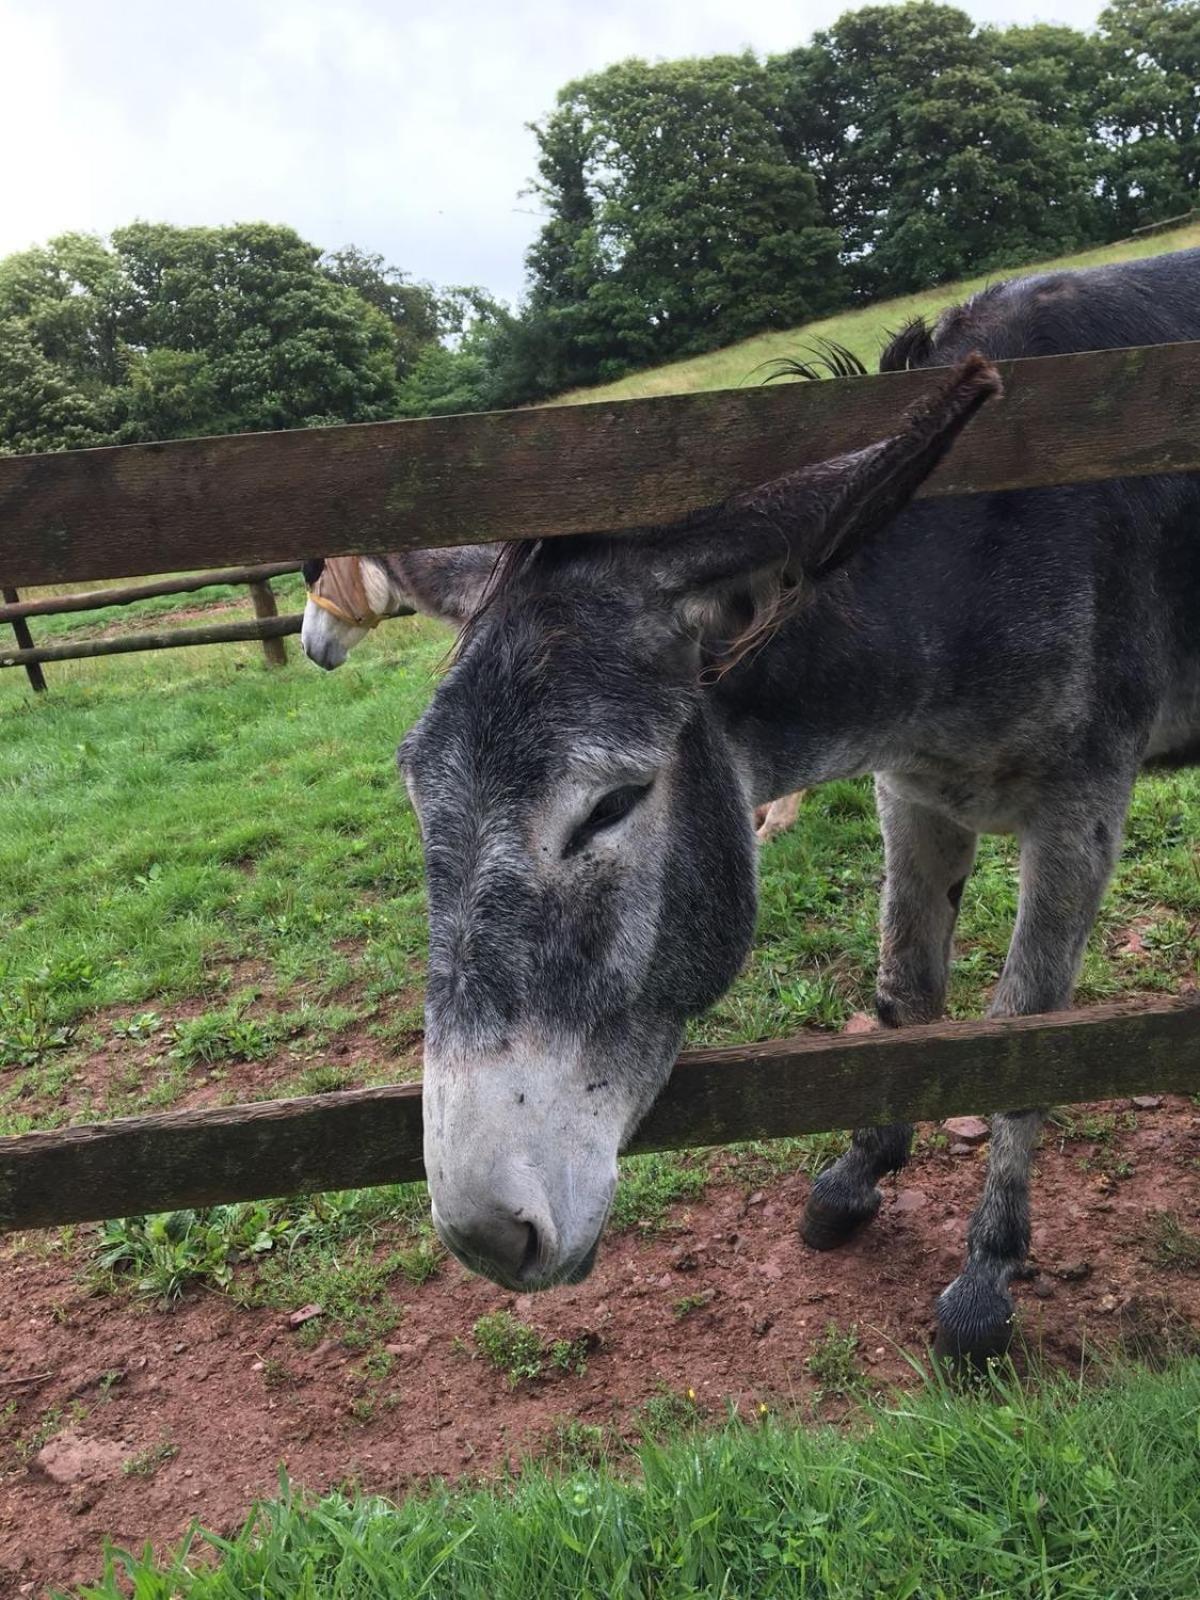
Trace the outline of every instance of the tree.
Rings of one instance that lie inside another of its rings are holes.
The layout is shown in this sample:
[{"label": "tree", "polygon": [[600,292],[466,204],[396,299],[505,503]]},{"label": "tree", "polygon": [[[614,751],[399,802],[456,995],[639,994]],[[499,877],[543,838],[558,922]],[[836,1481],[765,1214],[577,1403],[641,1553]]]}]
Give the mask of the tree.
[{"label": "tree", "polygon": [[445,340],[427,345],[399,388],[398,415],[411,417],[434,416],[491,409],[526,398],[524,391],[511,400],[498,397],[498,342],[517,321],[508,310],[480,288],[469,286],[443,290],[439,298]]},{"label": "tree", "polygon": [[767,71],[749,54],[655,64],[632,59],[565,87],[554,112],[534,129],[540,149],[538,193],[550,216],[528,258],[531,287],[524,322],[539,324],[540,339],[525,340],[543,368],[539,381],[556,387],[615,374],[634,365],[696,351],[772,326],[789,326],[839,303],[838,237],[824,220],[812,177],[788,157],[782,146]]},{"label": "tree", "polygon": [[849,261],[863,260],[874,249],[892,206],[892,194],[906,137],[905,116],[917,98],[934,94],[944,73],[984,68],[987,53],[969,15],[955,7],[917,0],[896,6],[873,5],[845,14],[829,29],[815,34],[810,45],[776,59],[771,68],[780,110],[782,139],[792,160],[814,172],[827,212],[841,231],[844,254]]},{"label": "tree", "polygon": [[0,262],[0,450],[28,450],[383,418],[394,414],[396,399],[396,343],[391,322],[355,289],[319,269],[319,253],[290,229],[263,224],[187,229],[140,223],[116,231],[110,241],[69,234]]},{"label": "tree", "polygon": [[1099,46],[1103,65],[1099,111],[1102,133],[1110,149],[1102,189],[1113,218],[1112,231],[1124,233],[1136,225],[1162,220],[1200,205],[1200,5],[1194,0],[1115,0],[1099,17]]},{"label": "tree", "polygon": [[179,422],[174,402],[155,405],[163,386],[154,379],[165,374],[168,398],[179,366],[164,362],[163,350],[194,358],[193,378],[211,397],[207,416],[188,418],[188,428],[210,433],[316,425],[324,422],[377,420],[391,414],[396,390],[393,333],[385,317],[346,285],[336,283],[318,268],[319,252],[290,229],[266,224],[184,229],[139,223],[113,233],[112,245],[131,294],[122,319],[122,331],[135,365],[142,352],[158,352],[157,372],[143,372],[145,405],[130,427],[141,437],[172,437]]},{"label": "tree", "polygon": [[112,397],[101,390],[89,391],[47,356],[27,324],[19,318],[0,318],[0,452],[28,453],[64,448],[84,448],[112,442],[115,412]]},{"label": "tree", "polygon": [[816,173],[822,197],[842,232],[844,254],[860,293],[876,295],[921,288],[971,270],[1016,264],[1079,243],[1097,230],[1088,155],[1089,122],[1083,87],[1088,65],[1067,43],[1081,37],[1066,29],[977,30],[967,14],[951,6],[910,0],[900,6],[869,6],[844,16],[808,46],[772,63],[780,108],[782,137],[792,155]]},{"label": "tree", "polygon": [[879,292],[922,287],[984,269],[1018,266],[1074,247],[1090,233],[1085,144],[1068,132],[1044,121],[1037,108],[983,69],[957,69],[940,76],[933,92],[915,99],[901,112],[902,147],[894,169],[890,203],[863,274]]},{"label": "tree", "polygon": [[320,269],[333,281],[354,290],[360,298],[380,312],[392,326],[395,346],[397,377],[403,379],[424,351],[436,344],[444,329],[444,310],[441,297],[431,284],[414,282],[401,270],[386,264],[382,255],[369,253],[352,245],[323,255]]}]

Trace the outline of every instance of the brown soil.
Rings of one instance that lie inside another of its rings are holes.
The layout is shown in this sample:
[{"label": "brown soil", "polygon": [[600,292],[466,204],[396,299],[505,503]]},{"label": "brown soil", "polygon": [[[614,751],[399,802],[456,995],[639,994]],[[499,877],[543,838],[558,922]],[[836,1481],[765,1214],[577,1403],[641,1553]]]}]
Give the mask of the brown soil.
[{"label": "brown soil", "polygon": [[[83,1582],[97,1573],[101,1540],[167,1546],[196,1518],[223,1531],[239,1525],[253,1497],[272,1495],[281,1460],[295,1480],[315,1491],[353,1479],[392,1496],[431,1475],[480,1476],[546,1448],[562,1418],[636,1433],[638,1407],[665,1387],[677,1395],[693,1389],[701,1411],[718,1419],[729,1405],[837,1416],[843,1402],[821,1401],[806,1363],[830,1322],[858,1329],[860,1361],[873,1388],[914,1382],[910,1360],[927,1349],[935,1294],[959,1267],[967,1217],[980,1188],[986,1146],[956,1154],[928,1136],[871,1228],[848,1248],[826,1257],[806,1252],[794,1230],[809,1184],[797,1174],[773,1178],[749,1195],[743,1180],[718,1182],[655,1237],[611,1237],[588,1283],[544,1297],[514,1297],[451,1266],[419,1289],[396,1277],[391,1290],[402,1320],[387,1340],[392,1370],[376,1379],[363,1374],[363,1357],[328,1335],[312,1349],[280,1312],[240,1309],[224,1294],[194,1294],[170,1313],[87,1292],[69,1255],[25,1239],[2,1256],[0,1411],[12,1441],[64,1440],[40,1465],[10,1446],[0,1457],[0,1595],[38,1592],[42,1584]],[[1051,1365],[1076,1368],[1086,1349],[1125,1343],[1146,1354],[1200,1344],[1200,1277],[1162,1267],[1151,1244],[1154,1213],[1170,1211],[1189,1229],[1200,1221],[1200,1118],[1190,1100],[1170,1097],[1096,1143],[1048,1130],[1034,1179],[1033,1278],[1017,1286],[1023,1343]],[[515,1387],[473,1352],[471,1329],[479,1315],[506,1306],[549,1339],[586,1337],[592,1346],[585,1374],[527,1380]],[[178,1448],[149,1476],[132,1475],[116,1464],[163,1444]],[[1130,1102],[1103,1108],[1125,1123]]]},{"label": "brown soil", "polygon": [[[69,631],[71,640],[118,638],[129,634],[161,632],[196,621],[216,622],[230,620],[244,620],[242,614],[252,615],[247,597],[211,601],[207,603],[191,604],[184,600],[178,607],[148,615],[129,614],[104,621],[82,621],[72,624]],[[84,619],[88,613],[77,613]],[[36,629],[36,618],[32,624]]]}]

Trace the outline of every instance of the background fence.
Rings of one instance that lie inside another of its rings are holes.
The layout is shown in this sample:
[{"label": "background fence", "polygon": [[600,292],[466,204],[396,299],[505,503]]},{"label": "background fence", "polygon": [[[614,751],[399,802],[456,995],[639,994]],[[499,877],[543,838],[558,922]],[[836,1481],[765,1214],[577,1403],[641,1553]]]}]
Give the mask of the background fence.
[{"label": "background fence", "polygon": [[[18,589],[4,586],[0,624],[11,623],[18,648],[0,653],[0,667],[24,667],[34,692],[44,692],[46,685],[42,663],[180,647],[224,643],[253,639],[262,641],[265,660],[270,667],[286,664],[285,636],[300,632],[303,618],[300,612],[280,617],[270,580],[299,570],[296,562],[259,565],[164,578],[155,582],[21,601]],[[30,617],[67,614],[130,604],[174,594],[189,594],[214,585],[235,586],[248,585],[256,621],[209,625],[36,647],[27,621]]]},{"label": "background fence", "polygon": [[[0,577],[10,586],[135,576],[222,561],[287,563],[315,556],[632,528],[670,519],[779,473],[888,435],[903,408],[938,379],[926,371],[628,402],[0,459]],[[1193,1090],[1200,1084],[1200,1003],[1183,1000],[1043,1017],[951,1024],[850,1038],[806,1038],[683,1055],[633,1148],[691,1146],[1156,1090]],[[30,1227],[188,1205],[413,1179],[422,1176],[420,1087],[404,1086],[140,1118],[0,1139],[0,1228]],[[946,495],[1200,469],[1200,343],[1003,362],[1006,400],[987,408],[922,492]],[[7,606],[2,617],[22,625],[33,610]]]}]

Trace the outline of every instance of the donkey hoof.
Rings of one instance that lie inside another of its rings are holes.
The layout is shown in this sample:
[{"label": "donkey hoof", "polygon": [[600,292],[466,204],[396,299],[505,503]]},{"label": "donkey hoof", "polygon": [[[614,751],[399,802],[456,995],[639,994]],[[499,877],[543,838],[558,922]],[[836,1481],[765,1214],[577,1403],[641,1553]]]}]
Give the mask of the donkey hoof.
[{"label": "donkey hoof", "polygon": [[800,1228],[801,1238],[810,1248],[820,1251],[831,1250],[845,1243],[872,1220],[878,1211],[883,1196],[875,1189],[867,1206],[848,1208],[823,1202],[815,1192],[809,1199]]},{"label": "donkey hoof", "polygon": [[1004,1357],[1010,1348],[1012,1333],[1010,1323],[977,1337],[972,1343],[965,1343],[962,1336],[938,1323],[933,1346],[934,1359],[951,1375],[966,1378],[986,1373],[989,1363]]},{"label": "donkey hoof", "polygon": [[936,1359],[962,1374],[986,1370],[987,1362],[1006,1355],[1012,1340],[1014,1309],[1010,1296],[997,1285],[966,1272],[943,1292],[937,1307],[937,1329],[933,1350]]}]

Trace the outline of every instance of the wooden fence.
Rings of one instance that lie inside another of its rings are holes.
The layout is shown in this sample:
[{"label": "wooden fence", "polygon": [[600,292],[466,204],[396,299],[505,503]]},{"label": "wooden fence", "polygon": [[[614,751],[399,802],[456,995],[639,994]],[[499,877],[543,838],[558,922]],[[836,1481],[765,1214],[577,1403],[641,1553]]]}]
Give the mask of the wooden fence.
[{"label": "wooden fence", "polygon": [[[268,667],[286,665],[285,636],[300,632],[303,614],[279,615],[270,580],[299,570],[294,561],[175,576],[153,582],[22,601],[17,588],[4,586],[0,624],[11,623],[18,649],[0,652],[0,667],[24,667],[34,692],[44,692],[46,685],[42,663],[254,639],[261,640]],[[36,647],[28,625],[29,617],[66,614],[132,604],[157,597],[191,593],[213,585],[236,586],[248,585],[256,621],[185,628]]]},{"label": "wooden fence", "polygon": [[[887,435],[902,408],[930,386],[932,375],[924,372],[625,402],[0,459],[0,571],[6,583],[30,585],[137,576],[217,562],[288,562],[314,556],[638,528],[714,502],[736,489]],[[671,1148],[1155,1090],[1195,1090],[1200,1083],[1200,1003],[1182,1000],[1051,1016],[935,1026],[852,1038],[805,1038],[684,1055],[637,1137],[635,1149]],[[420,1086],[400,1086],[214,1110],[174,1113],[0,1139],[0,1229],[31,1227],[188,1205],[420,1178]],[[1001,365],[1007,399],[987,409],[922,492],[960,494],[1200,469],[1200,343],[1024,360]]]},{"label": "wooden fence", "polygon": [[1133,229],[1129,235],[1131,239],[1175,228],[1200,218],[1200,211],[1191,208],[1191,210]]}]

